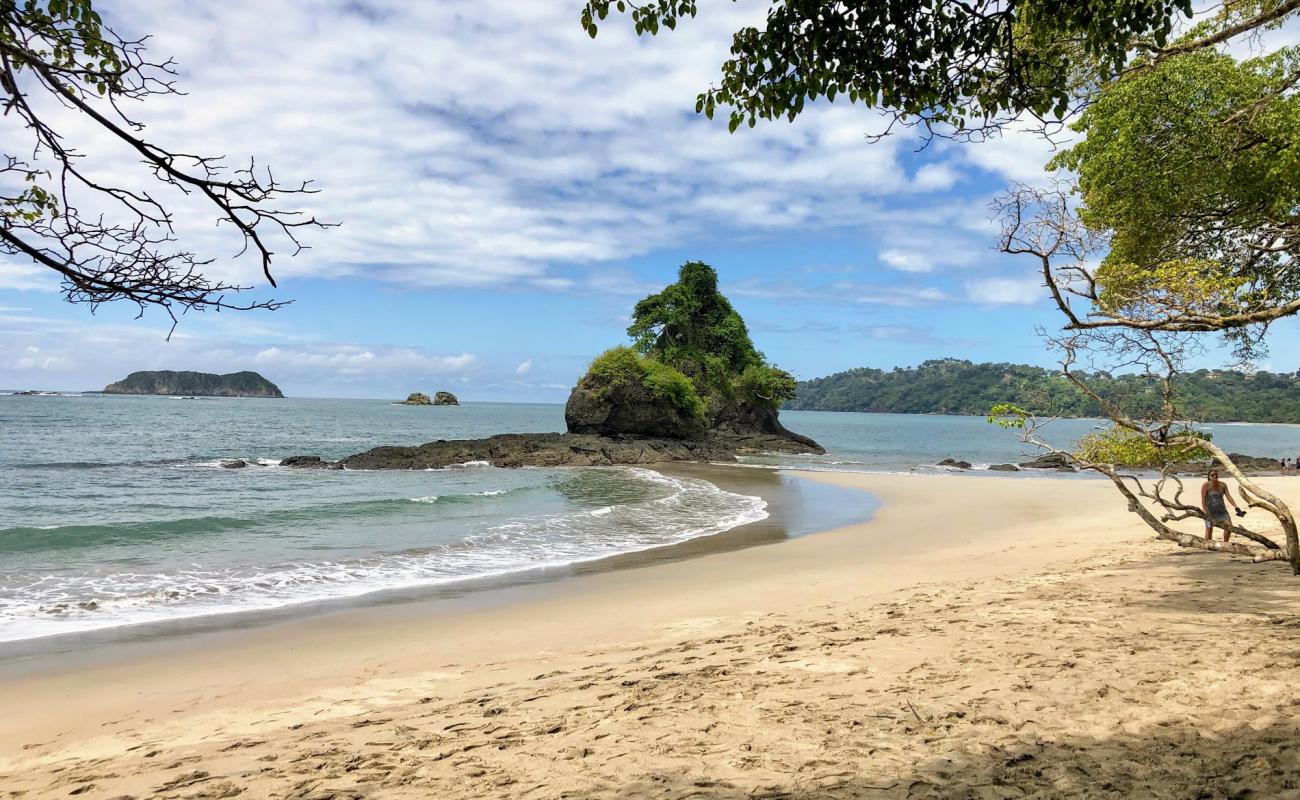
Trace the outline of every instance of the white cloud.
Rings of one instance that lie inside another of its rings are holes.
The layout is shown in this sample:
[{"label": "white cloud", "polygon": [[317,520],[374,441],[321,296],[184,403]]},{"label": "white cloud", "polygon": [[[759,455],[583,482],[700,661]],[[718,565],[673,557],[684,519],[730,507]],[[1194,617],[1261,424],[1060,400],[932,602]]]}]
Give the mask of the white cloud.
[{"label": "white cloud", "polygon": [[453,356],[428,354],[413,348],[369,348],[356,345],[322,345],[300,349],[266,348],[256,353],[251,360],[260,367],[277,367],[295,370],[312,369],[336,370],[343,375],[355,374],[372,375],[385,372],[406,371],[429,374],[440,374],[460,371],[476,363],[477,357],[469,352]]},{"label": "white cloud", "polygon": [[968,298],[980,303],[993,304],[1032,304],[1048,296],[1041,280],[1037,278],[1023,279],[990,278],[981,280],[966,282],[965,286]]},{"label": "white cloud", "polygon": [[[31,264],[0,262],[0,289],[48,291],[57,291],[59,287],[57,276],[51,270]],[[4,309],[8,310],[23,310],[21,309]]]},{"label": "white cloud", "polygon": [[929,272],[934,268],[926,257],[919,253],[891,248],[880,253],[880,259],[887,265],[899,271],[920,273]]},{"label": "white cloud", "polygon": [[533,365],[531,360],[526,360],[517,365],[515,369],[515,373],[522,376],[527,374],[532,370]]},{"label": "white cloud", "polygon": [[[999,136],[977,144],[961,147],[959,151],[964,162],[1004,177],[1012,181],[1029,184],[1041,184],[1048,175],[1044,168],[1046,164],[1058,151],[1059,147],[1033,131],[1031,124],[1023,123],[1005,127]],[[1069,130],[1061,132],[1061,145],[1067,145],[1066,139],[1073,134]]]},{"label": "white cloud", "polygon": [[937,287],[879,284],[842,281],[824,285],[777,283],[758,280],[747,280],[722,287],[728,295],[792,303],[801,302],[818,304],[877,305],[905,307],[913,307],[930,305],[951,299],[949,293]]},{"label": "white cloud", "polygon": [[[736,28],[762,11],[719,4],[671,35],[640,43],[625,19],[608,21],[594,42],[580,29],[573,4],[479,0],[409,3],[392,0],[323,0],[277,5],[273,15],[255,0],[208,4],[199,12],[162,0],[108,8],[107,21],[127,35],[150,33],[149,53],[177,58],[186,96],[154,99],[137,109],[152,140],[190,152],[226,153],[272,165],[281,180],[312,178],[320,192],[303,200],[305,209],[343,227],[308,234],[311,251],[275,262],[277,276],[359,276],[432,287],[517,285],[558,291],[592,288],[552,272],[558,266],[598,266],[722,231],[789,230],[867,224],[880,216],[879,200],[916,187],[938,189],[956,179],[950,166],[922,166],[911,183],[896,157],[905,140],[894,136],[873,145],[862,134],[881,125],[878,113],[842,104],[815,104],[794,124],[770,124],[728,135],[725,124],[693,114],[694,95],[715,80]],[[256,263],[228,259],[239,246],[228,228],[213,229],[211,214],[197,198],[167,197],[181,209],[177,231],[186,245],[220,260],[208,270],[219,278],[262,285]],[[136,185],[138,157],[94,132],[82,121],[51,111],[100,177]],[[0,271],[0,285],[54,286],[52,275]],[[23,138],[11,123],[0,128],[6,150],[20,147]]]},{"label": "white cloud", "polygon": [[949,163],[930,163],[922,166],[916,173],[913,180],[913,186],[919,190],[926,191],[946,190],[952,187],[960,177],[958,172]]}]

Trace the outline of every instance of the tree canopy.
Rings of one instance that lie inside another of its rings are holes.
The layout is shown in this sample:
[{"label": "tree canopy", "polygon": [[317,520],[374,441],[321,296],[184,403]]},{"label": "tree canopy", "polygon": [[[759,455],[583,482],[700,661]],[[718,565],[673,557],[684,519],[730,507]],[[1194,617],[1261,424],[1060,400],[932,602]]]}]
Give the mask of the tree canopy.
[{"label": "tree canopy", "polygon": [[[1012,403],[1043,417],[1103,417],[1102,407],[1057,370],[1021,364],[977,363],[962,359],[931,359],[917,366],[889,370],[858,368],[798,383],[797,395],[786,404],[789,409],[897,413],[985,415],[993,406]],[[1208,422],[1249,422],[1300,423],[1300,373],[1250,372],[1202,369],[1178,374],[1174,379],[1180,411],[1185,418]],[[1092,370],[1079,376],[1103,397],[1110,398],[1136,419],[1156,419],[1162,412],[1159,382],[1142,373],[1114,374]]]},{"label": "tree canopy", "polygon": [[[763,27],[747,26],[734,33],[730,58],[722,65],[720,84],[699,93],[696,109],[712,117],[718,107],[728,108],[730,129],[762,120],[794,119],[810,101],[843,99],[886,110],[897,122],[960,135],[983,135],[1026,111],[1043,119],[1065,117],[1087,83],[1121,74],[1135,53],[1161,52],[1166,46],[1178,20],[1192,16],[1192,0],[852,0],[773,0]],[[589,0],[581,13],[581,24],[593,38],[610,12],[629,12],[637,33],[656,34],[698,14],[698,0]],[[1246,3],[1263,16],[1276,3]]]},{"label": "tree canopy", "polygon": [[1051,162],[1076,173],[1080,218],[1089,230],[1104,234],[1105,258],[1092,275],[1097,287],[1085,295],[1100,319],[1169,322],[1188,330],[1237,329],[1239,340],[1248,334],[1243,328],[1300,311],[1300,279],[1293,267],[1300,245],[1300,100],[1293,88],[1300,78],[1300,48],[1290,47],[1244,61],[1208,49],[1169,59],[1104,88],[1073,126],[1086,136]]},{"label": "tree canopy", "polygon": [[676,282],[638,302],[634,308],[628,333],[639,353],[678,369],[694,382],[701,395],[748,399],[778,405],[794,393],[794,380],[789,374],[770,365],[753,344],[744,321],[718,288],[716,270],[702,262],[692,261],[681,265]]}]

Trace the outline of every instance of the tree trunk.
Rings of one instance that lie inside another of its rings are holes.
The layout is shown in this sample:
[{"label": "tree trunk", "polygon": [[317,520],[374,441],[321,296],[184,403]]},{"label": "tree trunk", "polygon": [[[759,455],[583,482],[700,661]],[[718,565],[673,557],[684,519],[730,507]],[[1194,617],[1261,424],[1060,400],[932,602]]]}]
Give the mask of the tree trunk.
[{"label": "tree trunk", "polygon": [[1267,549],[1251,547],[1242,543],[1217,541],[1193,534],[1183,533],[1168,526],[1157,517],[1143,504],[1141,500],[1113,469],[1099,467],[1099,471],[1107,475],[1128,501],[1130,510],[1139,515],[1147,525],[1157,532],[1157,538],[1174,542],[1180,546],[1227,553],[1251,557],[1256,563],[1273,560],[1292,560],[1287,552],[1279,549]]}]

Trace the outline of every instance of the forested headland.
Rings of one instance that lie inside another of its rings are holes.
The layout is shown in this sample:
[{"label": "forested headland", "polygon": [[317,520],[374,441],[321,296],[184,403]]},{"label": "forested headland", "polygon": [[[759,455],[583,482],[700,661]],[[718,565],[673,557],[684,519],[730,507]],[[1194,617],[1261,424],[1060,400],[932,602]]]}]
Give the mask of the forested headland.
[{"label": "forested headland", "polygon": [[[785,407],[796,410],[857,411],[892,413],[984,415],[998,403],[1014,403],[1035,413],[1069,417],[1102,417],[1101,408],[1056,371],[1028,365],[1001,363],[978,363],[956,359],[935,359],[914,367],[901,367],[890,370],[858,368],[798,383],[796,395]],[[1300,374],[1219,370],[1200,370],[1176,376],[1180,414],[1186,419],[1210,422],[1300,422]],[[1115,398],[1131,413],[1159,415],[1160,394],[1157,382],[1138,375],[1115,375],[1088,372],[1085,379],[1107,398]]]}]

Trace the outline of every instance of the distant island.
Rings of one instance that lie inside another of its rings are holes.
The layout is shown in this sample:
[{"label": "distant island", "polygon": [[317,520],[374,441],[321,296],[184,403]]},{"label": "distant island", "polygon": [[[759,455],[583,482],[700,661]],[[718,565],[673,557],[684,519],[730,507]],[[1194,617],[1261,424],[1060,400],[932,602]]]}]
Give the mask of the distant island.
[{"label": "distant island", "polygon": [[[919,366],[887,370],[858,368],[798,383],[795,396],[784,407],[793,410],[860,411],[884,413],[984,415],[997,403],[1014,402],[1034,412],[1067,417],[1102,417],[1096,404],[1056,371],[1028,365],[1000,363],[979,363],[951,358],[926,361]],[[1300,373],[1243,372],[1226,370],[1200,370],[1183,375],[1175,382],[1180,398],[1180,410],[1187,418],[1208,422],[1300,423]],[[1154,383],[1139,376],[1088,373],[1088,381],[1105,397],[1125,398],[1123,405],[1131,413],[1157,410],[1160,397]]]},{"label": "distant island", "polygon": [[140,371],[132,373],[124,379],[106,386],[103,392],[109,394],[239,397],[284,398],[281,390],[274,384],[256,372],[244,371],[222,375],[188,371]]},{"label": "distant island", "polygon": [[455,395],[450,392],[444,391],[437,391],[432,399],[426,394],[419,392],[410,393],[405,401],[401,401],[394,404],[403,405],[416,405],[420,406],[437,405],[459,405],[459,402]]}]

